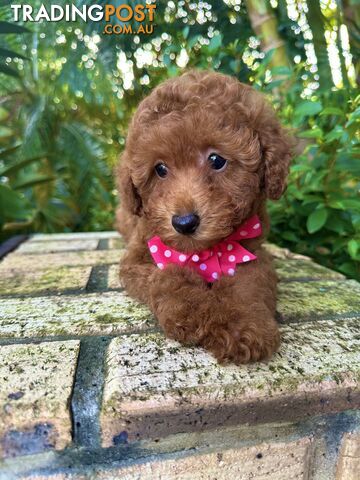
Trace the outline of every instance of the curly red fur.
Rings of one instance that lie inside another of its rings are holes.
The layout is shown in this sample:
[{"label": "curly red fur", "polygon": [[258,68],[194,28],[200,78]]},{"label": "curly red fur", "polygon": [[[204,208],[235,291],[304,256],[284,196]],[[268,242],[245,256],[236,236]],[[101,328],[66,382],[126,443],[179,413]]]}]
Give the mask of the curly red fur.
[{"label": "curly red fur", "polygon": [[[171,264],[164,270],[158,269],[153,262],[147,247],[147,240],[156,235],[173,248],[186,252],[207,249],[229,235],[250,216],[259,214],[265,233],[269,227],[265,206],[266,198],[278,199],[285,188],[290,156],[290,141],[280,125],[272,109],[261,94],[231,77],[219,73],[191,71],[179,77],[164,82],[140,103],[131,123],[118,174],[121,203],[117,213],[118,228],[128,242],[127,251],[121,261],[120,272],[122,282],[130,295],[150,306],[166,335],[186,344],[200,345],[211,351],[219,361],[241,363],[269,358],[279,345],[279,334],[275,316],[277,280],[270,257],[261,247],[263,237],[243,241],[243,246],[257,255],[257,260],[239,265],[233,277],[223,276],[210,288],[195,271]],[[171,217],[195,211],[200,217],[200,226],[193,235],[181,235],[172,227]],[[222,173],[213,171],[206,160],[208,151],[215,151],[228,160],[227,169]],[[169,169],[169,175],[162,179],[155,174],[154,166],[163,161]]]}]

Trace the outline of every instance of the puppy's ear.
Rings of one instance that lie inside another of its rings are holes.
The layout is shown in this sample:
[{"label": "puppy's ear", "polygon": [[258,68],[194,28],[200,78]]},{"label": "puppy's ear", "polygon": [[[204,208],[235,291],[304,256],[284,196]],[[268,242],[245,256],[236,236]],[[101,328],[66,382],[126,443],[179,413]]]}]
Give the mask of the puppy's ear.
[{"label": "puppy's ear", "polygon": [[274,200],[279,199],[285,190],[290,161],[292,156],[292,142],[290,138],[283,129],[276,118],[273,112],[268,112],[268,120],[262,123],[262,129],[258,132],[262,148],[262,152],[264,165],[263,170],[263,185],[267,198]]},{"label": "puppy's ear", "polygon": [[132,180],[129,168],[122,161],[117,170],[118,185],[120,200],[122,207],[127,211],[135,215],[141,216],[142,212],[142,202],[141,197],[138,192]]}]

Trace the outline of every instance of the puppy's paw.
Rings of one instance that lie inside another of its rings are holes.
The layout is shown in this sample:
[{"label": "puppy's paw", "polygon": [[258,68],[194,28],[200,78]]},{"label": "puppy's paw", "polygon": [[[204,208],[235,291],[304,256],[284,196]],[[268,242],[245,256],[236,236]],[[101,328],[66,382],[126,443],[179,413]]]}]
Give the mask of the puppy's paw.
[{"label": "puppy's paw", "polygon": [[206,301],[205,295],[204,294],[203,303],[199,304],[191,297],[186,300],[185,299],[180,303],[173,303],[169,302],[161,308],[158,309],[157,316],[159,323],[167,337],[178,341],[186,345],[198,345],[203,335],[203,324],[204,320],[210,317],[209,307]]},{"label": "puppy's paw", "polygon": [[186,344],[197,344],[202,334],[202,326],[211,315],[212,308],[216,301],[215,297],[202,279],[193,270],[171,265],[161,272],[161,281],[154,281],[154,276],[150,279],[149,286],[151,298],[151,308],[158,320],[166,336]]},{"label": "puppy's paw", "polygon": [[242,364],[269,359],[279,346],[280,338],[278,327],[275,321],[271,318],[265,323],[260,322],[260,325],[255,322],[245,324],[241,322],[235,323],[231,322],[225,325],[214,326],[213,331],[202,340],[201,344],[213,354],[219,363],[225,364],[227,363]]}]

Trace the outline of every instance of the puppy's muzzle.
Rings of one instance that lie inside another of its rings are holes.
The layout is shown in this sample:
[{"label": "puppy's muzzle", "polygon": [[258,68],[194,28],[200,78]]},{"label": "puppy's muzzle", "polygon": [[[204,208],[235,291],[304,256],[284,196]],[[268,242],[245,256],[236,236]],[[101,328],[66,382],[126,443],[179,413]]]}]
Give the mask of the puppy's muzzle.
[{"label": "puppy's muzzle", "polygon": [[174,228],[177,232],[182,234],[187,235],[194,233],[198,227],[200,223],[200,219],[198,215],[192,213],[181,216],[175,215],[172,218],[172,224]]}]

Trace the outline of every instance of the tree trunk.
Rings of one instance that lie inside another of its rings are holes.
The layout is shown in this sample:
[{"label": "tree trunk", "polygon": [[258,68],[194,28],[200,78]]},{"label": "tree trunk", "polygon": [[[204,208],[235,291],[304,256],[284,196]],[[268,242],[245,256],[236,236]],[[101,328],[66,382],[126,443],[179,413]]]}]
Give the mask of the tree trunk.
[{"label": "tree trunk", "polygon": [[284,41],[281,38],[278,32],[278,27],[277,20],[272,11],[272,9],[267,0],[246,0],[247,9],[253,30],[260,39],[262,51],[266,53],[270,50],[275,49],[270,63],[273,67],[282,66],[289,66],[289,60],[287,55]]},{"label": "tree trunk", "polygon": [[355,68],[355,78],[358,86],[360,83],[360,40],[359,42],[360,34],[360,8],[353,4],[352,4],[351,0],[342,0],[337,3],[337,8],[342,7],[342,19],[347,28],[349,36],[350,50],[352,57],[352,62]]},{"label": "tree trunk", "polygon": [[[343,83],[343,87],[347,89],[351,86],[350,85],[348,74],[345,62],[345,57],[344,57],[342,45],[340,32],[340,28],[342,21],[340,12],[338,9],[337,14],[337,23],[338,29],[336,33],[336,43],[338,51],[340,63],[340,67]],[[339,10],[339,5],[337,7]]]},{"label": "tree trunk", "polygon": [[330,89],[333,85],[331,70],[328,56],[327,47],[325,36],[324,17],[321,10],[320,3],[318,0],[311,0],[307,2],[308,10],[307,19],[313,35],[313,42],[316,58],[317,56],[317,64],[320,81],[319,79],[320,86],[324,89]]}]

